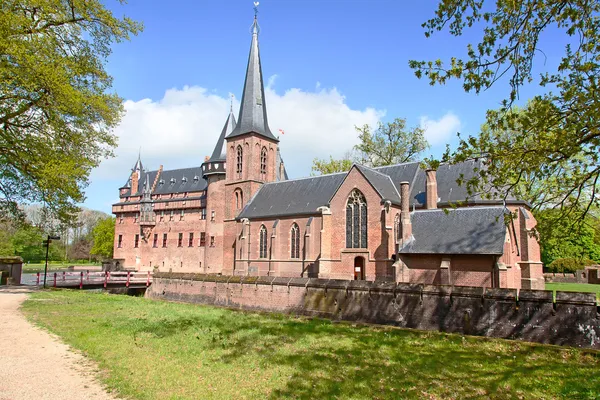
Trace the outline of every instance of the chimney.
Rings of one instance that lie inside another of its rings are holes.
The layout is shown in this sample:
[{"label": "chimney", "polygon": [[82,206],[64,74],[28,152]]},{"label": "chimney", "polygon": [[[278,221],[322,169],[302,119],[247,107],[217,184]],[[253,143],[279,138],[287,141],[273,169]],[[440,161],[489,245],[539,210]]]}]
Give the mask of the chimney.
[{"label": "chimney", "polygon": [[401,190],[401,220],[402,238],[403,243],[412,236],[412,226],[410,218],[409,201],[410,191],[409,182],[405,181],[400,182]]},{"label": "chimney", "polygon": [[131,195],[133,195],[138,192],[138,171],[134,171],[131,176]]},{"label": "chimney", "polygon": [[438,196],[436,176],[436,169],[426,169],[426,209],[437,209]]}]

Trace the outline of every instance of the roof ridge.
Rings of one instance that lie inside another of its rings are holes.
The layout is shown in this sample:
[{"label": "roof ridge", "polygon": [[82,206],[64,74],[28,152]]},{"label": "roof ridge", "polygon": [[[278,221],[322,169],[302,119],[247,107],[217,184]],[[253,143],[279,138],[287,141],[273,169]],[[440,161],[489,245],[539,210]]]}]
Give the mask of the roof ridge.
[{"label": "roof ridge", "polygon": [[290,179],[282,181],[276,181],[264,183],[263,186],[279,184],[283,183],[287,183],[296,181],[326,177],[344,174],[346,174],[350,171],[346,172],[340,172],[321,175],[305,177]]}]

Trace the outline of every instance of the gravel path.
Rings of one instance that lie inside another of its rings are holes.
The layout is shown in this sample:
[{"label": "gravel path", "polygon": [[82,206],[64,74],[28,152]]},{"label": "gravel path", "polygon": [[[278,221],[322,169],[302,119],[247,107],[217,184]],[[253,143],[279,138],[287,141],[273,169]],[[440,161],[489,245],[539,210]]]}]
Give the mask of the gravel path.
[{"label": "gravel path", "polygon": [[108,394],[94,378],[93,364],[80,354],[75,353],[59,340],[45,331],[34,326],[28,322],[19,310],[20,305],[33,289],[19,287],[1,286],[0,294],[0,400],[25,400],[50,399],[54,400],[75,399],[112,400],[116,398]]}]

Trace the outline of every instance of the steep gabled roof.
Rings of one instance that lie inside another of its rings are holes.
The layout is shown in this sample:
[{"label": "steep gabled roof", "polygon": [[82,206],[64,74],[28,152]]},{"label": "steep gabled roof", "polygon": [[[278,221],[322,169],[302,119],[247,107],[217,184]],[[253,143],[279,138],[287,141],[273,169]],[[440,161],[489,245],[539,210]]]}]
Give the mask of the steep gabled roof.
[{"label": "steep gabled roof", "polygon": [[330,199],[345,178],[346,173],[338,173],[328,175],[283,181],[264,184],[241,212],[238,218],[278,217],[289,215],[296,215],[317,214],[317,208],[328,204]]},{"label": "steep gabled roof", "polygon": [[503,254],[506,229],[504,222],[504,206],[487,207],[469,207],[454,209],[419,210],[411,213],[413,239],[400,249],[400,254],[480,254],[499,255]]},{"label": "steep gabled roof", "polygon": [[217,141],[216,145],[212,154],[208,162],[225,161],[226,159],[226,154],[225,137],[231,133],[234,129],[236,125],[235,117],[232,110],[231,110],[220,135]]},{"label": "steep gabled roof", "polygon": [[353,166],[358,169],[383,199],[388,200],[395,204],[400,205],[401,200],[400,195],[389,176],[368,167],[357,164]]},{"label": "steep gabled roof", "polygon": [[[202,176],[202,171],[201,167],[188,168],[172,170],[163,170],[160,175],[159,180],[152,194],[165,194],[204,191],[207,187],[207,182]],[[158,171],[142,171],[137,193],[126,192],[119,197],[135,196],[142,195],[145,185],[141,182],[149,182],[150,186],[154,184]]]},{"label": "steep gabled roof", "polygon": [[[261,187],[242,212],[239,218],[268,218],[278,216],[315,213],[318,207],[329,205],[330,200],[346,177],[347,173],[337,173],[307,178],[266,184]],[[425,205],[426,191],[426,182],[424,170],[420,168],[420,162],[412,162],[383,167],[373,168],[357,166],[359,170],[383,198],[398,204],[399,198],[400,182],[407,181],[411,184],[410,204],[420,208]],[[488,201],[477,195],[469,197],[465,184],[459,186],[456,180],[461,179],[465,181],[473,177],[481,166],[481,162],[469,161],[453,165],[445,164],[440,165],[437,171],[438,196],[440,205],[446,205],[462,201],[469,200],[471,204],[483,204],[490,203],[497,204],[501,201]],[[519,202],[512,198],[507,198],[510,203]]]},{"label": "steep gabled roof", "polygon": [[271,132],[268,123],[262,71],[260,56],[259,51],[258,36],[259,30],[256,16],[253,25],[253,29],[251,45],[242,95],[239,115],[236,127],[226,138],[231,138],[249,133],[255,133],[271,140],[279,141]]}]

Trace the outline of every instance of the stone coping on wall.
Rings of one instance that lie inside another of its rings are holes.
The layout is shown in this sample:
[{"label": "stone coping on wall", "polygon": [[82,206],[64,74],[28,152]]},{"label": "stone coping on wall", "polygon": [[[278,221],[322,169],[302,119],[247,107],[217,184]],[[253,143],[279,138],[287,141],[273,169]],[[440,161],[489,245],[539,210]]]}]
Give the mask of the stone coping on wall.
[{"label": "stone coping on wall", "polygon": [[402,283],[383,281],[363,281],[330,279],[289,277],[249,276],[236,276],[194,273],[155,272],[154,278],[242,284],[269,285],[298,287],[347,290],[371,292],[386,292],[394,294],[405,293],[422,296],[461,297],[489,299],[512,302],[545,303],[580,305],[596,305],[596,293],[565,292],[557,291],[555,297],[552,290],[539,290],[473,287],[465,286],[433,285]]},{"label": "stone coping on wall", "polygon": [[17,256],[0,256],[0,264],[19,264],[23,263],[23,259],[21,257]]}]

